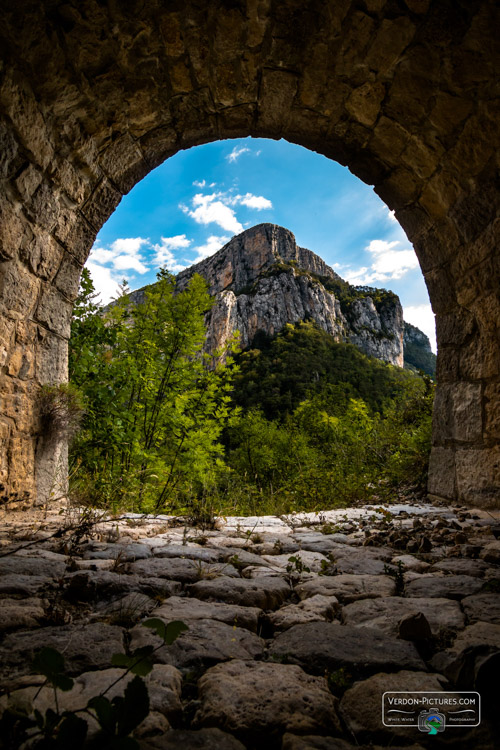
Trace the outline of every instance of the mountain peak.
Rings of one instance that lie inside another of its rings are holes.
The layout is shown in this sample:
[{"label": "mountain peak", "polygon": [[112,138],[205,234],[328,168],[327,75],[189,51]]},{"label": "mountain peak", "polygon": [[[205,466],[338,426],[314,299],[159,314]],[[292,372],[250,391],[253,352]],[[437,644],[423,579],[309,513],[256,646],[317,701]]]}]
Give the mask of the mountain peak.
[{"label": "mountain peak", "polygon": [[228,290],[238,294],[256,281],[261,275],[280,262],[295,264],[301,269],[323,277],[340,278],[318,255],[307,249],[299,247],[292,232],[284,227],[269,223],[263,223],[252,227],[235,236],[215,254],[180,273],[177,277],[178,288],[183,289],[193,274],[198,273],[208,281],[210,294],[215,294]]}]

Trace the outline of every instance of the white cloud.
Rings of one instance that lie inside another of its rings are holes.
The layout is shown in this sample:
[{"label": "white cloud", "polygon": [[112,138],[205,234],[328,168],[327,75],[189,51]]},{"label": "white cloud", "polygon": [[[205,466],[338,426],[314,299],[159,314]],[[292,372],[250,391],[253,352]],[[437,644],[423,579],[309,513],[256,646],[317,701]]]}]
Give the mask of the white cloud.
[{"label": "white cloud", "polygon": [[89,259],[94,265],[102,265],[111,264],[115,270],[134,270],[141,274],[145,273],[149,270],[140,251],[145,246],[149,246],[149,240],[145,238],[137,237],[135,238],[119,238],[112,242],[110,246],[106,248],[98,245],[92,248]]},{"label": "white cloud", "polygon": [[142,247],[149,244],[149,240],[146,238],[137,237],[135,238],[117,238],[111,245],[111,249],[117,255],[123,254],[140,257],[139,252]]},{"label": "white cloud", "polygon": [[388,220],[392,223],[398,223],[398,221],[395,215],[395,212],[396,211],[387,209],[387,216]]},{"label": "white cloud", "polygon": [[207,238],[206,244],[196,247],[197,255],[193,262],[193,263],[197,263],[206,258],[209,257],[218,251],[222,246],[228,242],[230,238],[226,236],[216,236],[212,235]]},{"label": "white cloud", "polygon": [[193,210],[181,205],[181,209],[195,220],[197,223],[206,225],[212,223],[218,224],[222,229],[235,233],[239,233],[243,231],[243,226],[237,219],[234,211],[227,205],[220,200],[221,194],[214,193],[207,195],[198,193],[192,198]]},{"label": "white cloud", "polygon": [[145,273],[149,270],[147,266],[137,257],[130,255],[123,254],[116,257],[113,261],[113,265],[116,270],[134,270],[141,274]]},{"label": "white cloud", "polygon": [[365,250],[373,256],[373,264],[354,270],[347,270],[344,275],[349,282],[358,285],[372,284],[377,281],[382,282],[402,278],[408,271],[418,268],[418,260],[412,248],[397,249],[401,242],[381,240],[376,239],[371,241]]},{"label": "white cloud", "polygon": [[112,261],[115,257],[115,253],[111,250],[100,247],[93,247],[90,254],[90,259],[96,263],[100,263],[105,264]]},{"label": "white cloud", "polygon": [[206,186],[206,181],[204,178],[202,181],[195,180],[192,184],[197,187],[198,187],[202,188]]},{"label": "white cloud", "polygon": [[174,273],[184,270],[187,266],[178,262],[172,251],[188,247],[192,241],[184,234],[167,238],[162,236],[161,243],[152,246],[155,252],[154,261],[155,266],[165,267]]},{"label": "white cloud", "polygon": [[[169,250],[172,250],[189,247],[192,241],[185,236],[187,235],[183,234],[170,237],[161,237],[161,246]],[[154,246],[157,247],[157,245]]]},{"label": "white cloud", "polygon": [[224,157],[231,163],[236,162],[239,157],[244,153],[250,152],[250,149],[246,147],[239,147],[235,146],[231,152]]},{"label": "white cloud", "polygon": [[430,304],[421,304],[423,305],[409,306],[404,308],[404,319],[424,332],[429,338],[433,352],[437,352],[436,341],[435,318]]},{"label": "white cloud", "polygon": [[119,283],[112,275],[112,270],[95,263],[90,259],[86,262],[86,267],[89,271],[96,291],[100,296],[99,303],[106,304],[118,295],[119,287]]},{"label": "white cloud", "polygon": [[257,196],[247,192],[244,196],[238,195],[233,199],[235,202],[260,211],[264,209],[272,209],[272,202],[268,199],[262,196]]}]

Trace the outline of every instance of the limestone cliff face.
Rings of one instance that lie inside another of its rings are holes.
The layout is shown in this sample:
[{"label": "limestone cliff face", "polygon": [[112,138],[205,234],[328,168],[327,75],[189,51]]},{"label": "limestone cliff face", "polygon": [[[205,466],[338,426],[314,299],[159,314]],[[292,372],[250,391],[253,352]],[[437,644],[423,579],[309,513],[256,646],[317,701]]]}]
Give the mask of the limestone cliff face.
[{"label": "limestone cliff face", "polygon": [[289,230],[270,224],[261,224],[238,235],[213,256],[179,274],[177,278],[177,286],[181,291],[195,272],[207,280],[210,292],[217,300],[207,319],[208,328],[206,348],[210,352],[221,347],[237,329],[240,334],[241,348],[248,347],[259,330],[273,336],[287,324],[311,318],[338,341],[349,341],[365,353],[396,365],[403,367],[403,314],[398,298],[394,295],[375,300],[366,293],[358,298],[350,299],[348,305],[342,303],[330,288],[337,282],[347,288],[346,284],[324,261],[311,251],[297,246],[294,236]]}]

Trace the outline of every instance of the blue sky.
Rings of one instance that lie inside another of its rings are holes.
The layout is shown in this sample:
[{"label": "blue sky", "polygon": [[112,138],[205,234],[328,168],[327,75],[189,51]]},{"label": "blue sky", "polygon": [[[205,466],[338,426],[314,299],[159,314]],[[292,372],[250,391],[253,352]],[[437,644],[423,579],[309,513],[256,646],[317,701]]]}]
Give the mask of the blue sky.
[{"label": "blue sky", "polygon": [[344,278],[353,283],[390,289],[400,296],[406,319],[426,332],[435,351],[434,320],[422,274],[412,247],[394,216],[370,188],[337,163],[311,151],[284,141],[247,138],[215,142],[177,153],[148,175],[127,195],[99,233],[87,264],[103,303],[116,295],[118,283],[125,278],[133,290],[154,281],[158,268],[163,265],[176,272],[214,253],[236,234],[257,223],[270,222],[284,226],[293,232],[299,245],[315,251]]}]

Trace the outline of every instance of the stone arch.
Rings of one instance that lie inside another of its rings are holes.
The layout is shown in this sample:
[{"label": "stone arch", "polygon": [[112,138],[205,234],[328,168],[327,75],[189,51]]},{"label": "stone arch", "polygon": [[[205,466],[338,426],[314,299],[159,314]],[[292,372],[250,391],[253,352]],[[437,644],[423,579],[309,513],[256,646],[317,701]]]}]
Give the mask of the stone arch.
[{"label": "stone arch", "polygon": [[4,187],[0,204],[0,481],[8,491],[28,491],[46,495],[63,448],[41,441],[37,399],[40,384],[65,380],[70,316],[82,266],[99,229],[127,192],[153,168],[180,149],[218,139],[252,135],[286,139],[334,158],[371,186],[395,213],[416,250],[437,318],[438,379],[429,490],[434,496],[487,507],[497,505],[500,486],[500,320],[497,198],[498,102],[495,81],[498,64],[498,11],[494,0],[344,0],[340,2],[317,0],[228,0],[138,3],[120,1],[107,5],[94,0],[56,6],[47,0],[24,0],[0,10],[4,64],[0,71],[0,174]]}]

